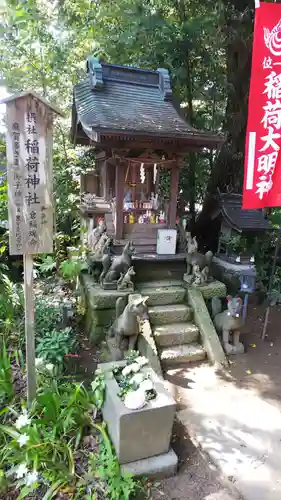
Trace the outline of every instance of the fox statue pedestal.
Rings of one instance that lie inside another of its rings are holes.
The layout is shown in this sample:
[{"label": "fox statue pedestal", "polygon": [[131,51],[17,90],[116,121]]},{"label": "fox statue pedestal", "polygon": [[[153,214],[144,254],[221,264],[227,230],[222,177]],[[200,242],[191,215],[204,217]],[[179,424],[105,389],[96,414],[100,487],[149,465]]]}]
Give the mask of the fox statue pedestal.
[{"label": "fox statue pedestal", "polygon": [[175,474],[177,470],[178,458],[170,446],[172,431],[176,409],[176,404],[174,399],[164,386],[164,381],[148,366],[144,370],[152,381],[157,394],[156,398],[147,402],[145,406],[139,409],[133,410],[127,408],[119,396],[120,388],[113,374],[113,368],[126,366],[126,361],[116,362],[99,364],[98,368],[104,373],[106,386],[104,403],[102,409],[103,418],[107,425],[109,434],[113,444],[123,472],[131,473],[135,476],[147,476],[155,478],[168,477]]}]

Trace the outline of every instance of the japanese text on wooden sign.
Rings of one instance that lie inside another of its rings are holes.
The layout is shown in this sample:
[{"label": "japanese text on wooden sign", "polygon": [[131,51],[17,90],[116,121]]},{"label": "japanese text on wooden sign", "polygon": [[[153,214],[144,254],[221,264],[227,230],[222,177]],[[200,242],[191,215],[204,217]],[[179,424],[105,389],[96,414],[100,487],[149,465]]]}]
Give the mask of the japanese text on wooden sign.
[{"label": "japanese text on wooden sign", "polygon": [[9,231],[9,237],[10,255],[25,254],[49,253],[53,252],[53,210],[52,187],[52,114],[50,109],[43,103],[35,99],[31,94],[7,103],[7,160]]},{"label": "japanese text on wooden sign", "polygon": [[246,142],[243,199],[243,209],[251,209],[269,207],[281,205],[281,154],[280,150],[281,144],[281,5],[261,2],[260,7],[256,9],[253,47],[252,66],[249,101],[247,133]]}]

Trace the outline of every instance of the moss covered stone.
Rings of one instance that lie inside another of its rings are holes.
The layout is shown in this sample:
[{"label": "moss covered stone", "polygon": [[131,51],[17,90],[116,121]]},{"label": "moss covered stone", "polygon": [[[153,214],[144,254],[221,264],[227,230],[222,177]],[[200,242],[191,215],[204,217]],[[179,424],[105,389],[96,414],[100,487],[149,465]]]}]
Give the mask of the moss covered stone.
[{"label": "moss covered stone", "polygon": [[207,283],[203,285],[192,285],[192,287],[199,289],[203,296],[205,300],[210,299],[215,297],[224,298],[225,298],[227,294],[226,285],[223,283],[219,281],[212,281],[214,282]]},{"label": "moss covered stone", "polygon": [[125,291],[113,290],[105,290],[101,288],[98,284],[96,284],[91,276],[86,274],[82,274],[80,279],[81,283],[81,287],[84,289],[84,293],[87,297],[87,301],[90,307],[93,309],[101,310],[104,309],[106,310],[115,308],[116,301],[119,297],[123,297],[126,300],[130,292]]},{"label": "moss covered stone", "polygon": [[193,310],[194,317],[194,321],[200,332],[203,345],[207,353],[208,358],[213,364],[221,366],[227,366],[227,361],[218,336],[209,313],[203,296],[198,287],[190,287],[188,290],[188,301]]},{"label": "moss covered stone", "polygon": [[164,305],[177,304],[184,302],[185,292],[185,288],[178,286],[157,286],[154,288],[150,287],[140,286],[137,290],[144,296],[148,296],[149,298],[147,301],[148,306]]},{"label": "moss covered stone", "polygon": [[150,321],[152,325],[164,325],[169,323],[186,322],[192,319],[192,309],[188,306],[184,304],[171,304],[173,305],[154,306],[149,308],[149,315]]},{"label": "moss covered stone", "polygon": [[97,343],[101,340],[105,340],[107,330],[111,325],[115,319],[116,315],[115,309],[99,310],[94,310],[86,307],[85,322],[85,326],[87,335],[88,334],[89,338],[92,343]]}]

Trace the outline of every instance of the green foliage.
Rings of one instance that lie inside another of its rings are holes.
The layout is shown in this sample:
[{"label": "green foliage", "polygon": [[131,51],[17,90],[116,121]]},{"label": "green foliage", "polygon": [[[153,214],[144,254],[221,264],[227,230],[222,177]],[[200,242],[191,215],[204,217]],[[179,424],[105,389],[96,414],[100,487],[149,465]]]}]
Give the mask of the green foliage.
[{"label": "green foliage", "polygon": [[[87,392],[83,385],[67,384],[59,386],[53,381],[48,389],[44,388],[39,392],[29,415],[17,419],[14,426],[1,426],[1,430],[6,436],[5,443],[0,452],[0,469],[8,470],[10,476],[21,463],[25,465],[30,472],[36,468],[40,474],[40,478],[35,482],[34,487],[38,486],[39,481],[50,485],[54,488],[67,484],[70,486],[74,484],[76,480],[75,460],[74,455],[85,433],[92,425],[92,414],[94,407],[94,400],[91,393]],[[24,480],[18,480],[17,486],[24,485]],[[24,439],[24,444],[20,444],[20,439]],[[21,421],[22,427],[18,428]]]},{"label": "green foliage", "polygon": [[[221,28],[221,3],[204,2],[199,4],[194,0],[175,2],[171,0],[151,0],[143,2],[139,0],[122,0],[116,3],[105,0],[98,2],[89,2],[74,0],[50,5],[39,0],[32,0],[19,4],[6,0],[3,9],[3,35],[0,42],[2,58],[2,79],[9,89],[16,91],[25,88],[33,88],[52,100],[57,101],[66,115],[66,121],[62,120],[55,126],[54,149],[54,190],[56,206],[56,221],[58,230],[69,235],[78,215],[79,191],[76,176],[90,168],[95,168],[94,154],[90,151],[73,149],[68,140],[69,114],[73,84],[84,77],[86,57],[93,52],[106,58],[108,62],[152,68],[167,67],[172,73],[174,90],[183,114],[193,126],[215,131],[221,128],[225,108],[226,86],[226,65],[224,45],[224,34]],[[181,170],[180,186],[183,190],[184,199],[196,198],[201,202],[215,158],[211,152],[186,158],[186,167]]]},{"label": "green foliage", "polygon": [[11,360],[11,356],[7,352],[6,345],[3,339],[1,346],[0,355],[0,409],[6,404],[10,402],[14,396],[14,392],[12,378]]},{"label": "green foliage", "polygon": [[11,281],[6,273],[7,267],[2,264],[0,267],[0,337],[8,338],[11,345],[19,343],[19,333],[22,326],[23,318],[23,304],[24,306],[23,292],[22,288]]},{"label": "green foliage", "polygon": [[44,360],[54,364],[58,369],[62,369],[64,361],[66,355],[72,353],[76,343],[73,330],[69,327],[68,327],[60,331],[54,330],[45,333],[42,337],[38,338],[37,342],[36,351],[36,355]]},{"label": "green foliage", "polygon": [[63,314],[62,303],[52,300],[47,296],[37,296],[35,303],[35,332],[41,337],[56,328],[58,328],[62,325],[63,319]]},{"label": "green foliage", "polygon": [[242,234],[237,234],[228,238],[225,242],[227,246],[228,251],[236,255],[241,255],[245,253],[252,255],[255,253],[257,245],[257,238]]},{"label": "green foliage", "polygon": [[[46,384],[42,385],[32,406],[29,413],[25,410],[20,413],[13,409],[5,410],[9,415],[8,422],[0,426],[0,491],[9,496],[9,487],[19,489],[21,499],[39,488],[46,500],[61,494],[66,491],[76,499],[92,499],[100,498],[100,493],[104,491],[104,498],[123,500],[129,500],[131,494],[139,490],[139,484],[131,477],[122,473],[104,426],[96,424],[94,420],[97,405],[101,402],[97,401],[95,392],[86,390],[83,384],[67,383],[60,384],[55,379],[49,378]],[[94,448],[86,444],[95,442]]]},{"label": "green foliage", "polygon": [[99,408],[101,408],[103,404],[105,393],[106,386],[105,383],[105,379],[104,375],[101,371],[97,370],[96,370],[95,374],[95,378],[91,385],[92,390],[95,398],[96,406]]},{"label": "green foliage", "polygon": [[122,473],[116,456],[112,449],[111,443],[104,428],[100,425],[96,425],[96,428],[101,432],[102,438],[99,455],[91,455],[90,466],[90,470],[106,484],[106,498],[113,500],[130,500],[134,494],[140,491],[140,484],[133,480],[132,475],[128,473]]},{"label": "green foliage", "polygon": [[56,263],[52,256],[48,255],[49,256],[46,256],[38,266],[39,270],[43,275],[47,275],[52,273],[56,268]]},{"label": "green foliage", "polygon": [[64,279],[66,279],[73,287],[77,288],[78,284],[78,278],[81,272],[81,271],[89,269],[85,259],[83,254],[83,250],[75,250],[71,257],[62,262],[59,269]]}]

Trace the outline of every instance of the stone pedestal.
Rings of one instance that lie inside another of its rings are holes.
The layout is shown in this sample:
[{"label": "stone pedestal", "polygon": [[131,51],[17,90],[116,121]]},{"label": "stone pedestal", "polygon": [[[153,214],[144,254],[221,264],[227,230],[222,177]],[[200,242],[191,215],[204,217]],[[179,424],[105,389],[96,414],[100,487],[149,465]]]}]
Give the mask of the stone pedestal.
[{"label": "stone pedestal", "polygon": [[147,477],[155,479],[162,479],[167,478],[176,474],[177,470],[178,460],[176,453],[171,448],[168,452],[163,454],[148,458],[128,463],[121,466],[122,473],[128,473],[136,477]]},{"label": "stone pedestal", "polygon": [[205,300],[212,299],[213,297],[224,298],[225,298],[227,293],[226,286],[223,282],[216,280],[211,281],[201,285],[190,284],[189,280],[189,276],[191,276],[185,273],[183,279],[185,288],[190,288],[190,287],[198,289],[202,294]]},{"label": "stone pedestal", "polygon": [[104,340],[108,329],[115,319],[116,317],[116,312],[115,308],[117,299],[121,296],[124,300],[124,308],[127,304],[128,296],[131,292],[130,291],[110,290],[104,290],[97,284],[96,284],[91,276],[87,274],[81,274],[80,279],[80,289],[85,308],[85,323],[86,331],[91,342],[95,344],[102,340]]},{"label": "stone pedestal", "polygon": [[106,389],[105,401],[102,409],[103,417],[108,426],[108,431],[116,451],[117,456],[120,464],[127,464],[159,455],[165,454],[169,452],[173,424],[176,408],[176,404],[172,396],[164,387],[163,381],[159,378],[151,368],[144,367],[143,370],[149,373],[154,384],[157,395],[156,399],[148,402],[143,408],[136,410],[128,410],[118,395],[120,389],[116,381],[112,372],[113,367],[120,366],[125,366],[127,362],[121,361],[120,362],[106,363],[100,364],[99,368],[105,373]]}]

